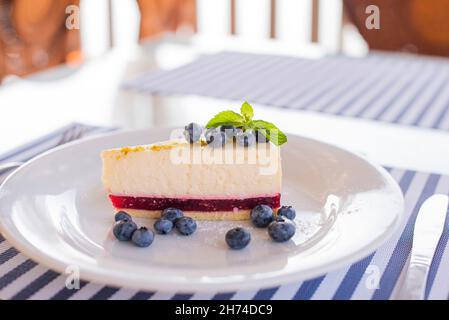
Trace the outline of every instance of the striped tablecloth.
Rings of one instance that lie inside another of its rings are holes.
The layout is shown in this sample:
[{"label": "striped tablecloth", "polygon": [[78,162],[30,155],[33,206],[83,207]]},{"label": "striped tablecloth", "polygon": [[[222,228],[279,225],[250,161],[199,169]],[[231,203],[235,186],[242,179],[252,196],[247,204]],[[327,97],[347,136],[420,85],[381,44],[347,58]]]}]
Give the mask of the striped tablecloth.
[{"label": "striped tablecloth", "polygon": [[[413,228],[417,213],[420,206],[426,198],[435,193],[449,194],[449,176],[417,172],[391,168],[387,168],[391,174],[399,183],[405,195],[405,212],[407,218],[399,231],[383,246],[357,263],[307,281],[293,283],[272,288],[251,291],[203,293],[151,292],[132,290],[125,288],[115,288],[93,283],[81,282],[80,290],[70,290],[65,287],[66,275],[54,272],[23,255],[14,248],[0,234],[0,299],[7,299],[388,299],[392,297],[392,293],[406,263],[411,249]],[[448,299],[449,291],[449,249],[448,245],[449,231],[449,220],[446,218],[446,226],[437,248],[436,254],[431,267],[427,287],[427,298],[432,299]],[[24,161],[55,146],[61,139],[65,131],[81,124],[72,124],[59,130],[0,156],[0,161]],[[111,130],[83,125],[87,135]]]},{"label": "striped tablecloth", "polygon": [[203,56],[194,62],[173,70],[147,73],[123,85],[125,89],[158,94],[190,94],[242,101],[242,100],[284,108],[297,109],[418,126],[428,128],[449,129],[449,59],[414,56],[403,54],[390,54],[376,53],[364,58],[352,58],[341,56],[335,56],[314,60],[291,57],[229,52],[224,52],[216,54]]}]

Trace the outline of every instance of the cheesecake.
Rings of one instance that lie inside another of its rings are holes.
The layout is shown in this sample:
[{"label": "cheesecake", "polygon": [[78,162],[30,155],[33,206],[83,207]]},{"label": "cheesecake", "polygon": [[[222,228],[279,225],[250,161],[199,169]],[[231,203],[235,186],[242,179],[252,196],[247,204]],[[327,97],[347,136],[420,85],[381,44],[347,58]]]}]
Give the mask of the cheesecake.
[{"label": "cheesecake", "polygon": [[192,143],[182,140],[171,140],[154,144],[105,150],[101,154],[103,165],[102,178],[104,186],[116,211],[123,210],[135,217],[159,218],[162,210],[169,208],[177,208],[183,211],[186,216],[202,220],[242,220],[249,219],[251,209],[260,204],[268,205],[275,210],[280,207],[282,169],[281,162],[280,147],[270,143],[258,143],[252,146],[241,146],[236,143],[229,143],[222,148],[213,148],[202,140]]}]

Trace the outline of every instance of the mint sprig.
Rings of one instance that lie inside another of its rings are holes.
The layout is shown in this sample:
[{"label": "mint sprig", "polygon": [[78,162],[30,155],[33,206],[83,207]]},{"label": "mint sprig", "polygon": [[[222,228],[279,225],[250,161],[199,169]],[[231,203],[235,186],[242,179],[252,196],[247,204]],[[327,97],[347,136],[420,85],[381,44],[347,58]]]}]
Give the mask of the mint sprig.
[{"label": "mint sprig", "polygon": [[245,130],[253,130],[260,133],[276,145],[279,146],[287,142],[287,136],[272,123],[264,120],[252,120],[254,113],[252,106],[246,101],[241,105],[240,114],[230,110],[220,112],[216,115],[206,124],[206,128],[214,128],[225,125],[230,125],[243,128]]},{"label": "mint sprig", "polygon": [[250,122],[252,119],[254,115],[254,112],[252,106],[246,101],[242,104],[241,109],[241,113],[246,122]]}]

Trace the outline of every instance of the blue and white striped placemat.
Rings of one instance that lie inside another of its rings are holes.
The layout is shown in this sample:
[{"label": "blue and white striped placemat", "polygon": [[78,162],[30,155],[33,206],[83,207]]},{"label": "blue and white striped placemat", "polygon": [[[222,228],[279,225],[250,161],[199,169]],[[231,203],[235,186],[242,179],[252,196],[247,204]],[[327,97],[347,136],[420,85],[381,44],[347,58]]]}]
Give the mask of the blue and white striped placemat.
[{"label": "blue and white striped placemat", "polygon": [[123,85],[125,89],[158,94],[188,94],[242,101],[242,100],[284,108],[297,109],[425,127],[449,130],[449,59],[414,56],[403,54],[390,54],[376,53],[364,58],[352,58],[341,56],[328,57],[317,60],[302,59],[292,57],[229,52],[223,52],[218,54],[202,56],[194,62],[173,70],[153,72],[141,76]]},{"label": "blue and white striped placemat", "polygon": [[[399,183],[405,195],[405,213],[408,218],[398,231],[387,243],[367,257],[354,264],[311,280],[289,284],[267,289],[233,292],[198,293],[156,292],[148,292],[119,288],[115,288],[82,281],[80,290],[70,290],[65,287],[66,275],[54,272],[28,258],[16,250],[0,234],[0,299],[389,299],[406,263],[411,249],[413,226],[419,207],[427,197],[435,193],[449,194],[449,176],[416,172],[391,168],[387,169]],[[449,299],[449,248],[448,244],[449,234],[449,219],[446,219],[446,227],[438,245],[435,257],[431,266],[427,289],[427,298],[432,299]],[[0,161],[24,161],[55,146],[67,130],[81,124],[72,124],[21,147],[0,156]],[[85,126],[87,134],[93,134],[110,130],[96,127]]]}]

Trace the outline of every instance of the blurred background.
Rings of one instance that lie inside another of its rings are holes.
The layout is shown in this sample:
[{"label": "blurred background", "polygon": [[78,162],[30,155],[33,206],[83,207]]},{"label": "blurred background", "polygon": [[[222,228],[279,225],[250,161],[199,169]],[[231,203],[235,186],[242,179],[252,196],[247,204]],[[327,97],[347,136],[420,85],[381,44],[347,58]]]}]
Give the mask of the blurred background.
[{"label": "blurred background", "polygon": [[[225,50],[316,59],[336,55],[363,57],[374,51],[385,51],[416,55],[449,56],[449,1],[442,0],[184,0],[0,0],[0,149],[8,149],[29,138],[74,121],[88,124],[137,128],[159,125],[179,125],[191,120],[202,122],[224,107],[222,102],[217,106],[214,101],[193,96],[180,97],[165,97],[130,92],[122,89],[122,83],[148,71],[172,69],[193,61],[201,56]],[[372,6],[379,8],[381,29],[367,27],[367,17],[376,13]],[[267,107],[260,112],[272,115]],[[12,132],[15,138],[4,138]]]}]

